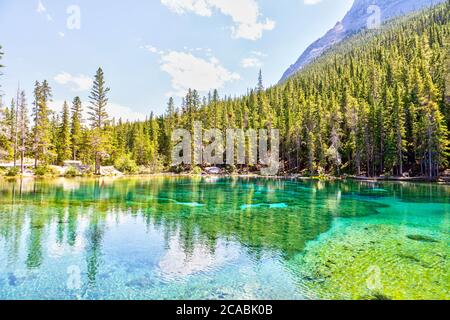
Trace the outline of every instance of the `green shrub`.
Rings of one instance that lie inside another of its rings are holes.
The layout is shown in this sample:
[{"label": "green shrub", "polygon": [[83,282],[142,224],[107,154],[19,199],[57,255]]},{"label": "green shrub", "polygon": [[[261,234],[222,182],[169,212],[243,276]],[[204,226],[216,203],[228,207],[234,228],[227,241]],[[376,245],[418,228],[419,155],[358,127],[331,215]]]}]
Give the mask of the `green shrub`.
[{"label": "green shrub", "polygon": [[74,167],[69,167],[66,171],[64,175],[66,177],[75,177],[80,175],[80,172]]},{"label": "green shrub", "polygon": [[39,166],[34,169],[34,173],[35,175],[40,177],[47,176],[57,176],[59,173],[56,169],[50,166],[45,165],[43,166]]},{"label": "green shrub", "polygon": [[197,175],[202,174],[202,169],[199,167],[197,166],[193,168],[192,173],[193,174]]},{"label": "green shrub", "polygon": [[130,156],[126,155],[116,160],[115,165],[114,165],[116,169],[125,174],[136,174],[139,170],[139,168],[134,160],[132,160]]},{"label": "green shrub", "polygon": [[47,172],[47,169],[49,169],[45,166],[39,166],[34,169],[34,174],[37,176],[45,176]]},{"label": "green shrub", "polygon": [[13,167],[6,171],[6,172],[5,176],[10,177],[16,177],[19,173],[20,172],[19,168],[15,167]]},{"label": "green shrub", "polygon": [[181,165],[177,165],[179,166],[175,166],[171,167],[169,171],[176,174],[180,174],[184,172],[185,170],[185,168]]}]

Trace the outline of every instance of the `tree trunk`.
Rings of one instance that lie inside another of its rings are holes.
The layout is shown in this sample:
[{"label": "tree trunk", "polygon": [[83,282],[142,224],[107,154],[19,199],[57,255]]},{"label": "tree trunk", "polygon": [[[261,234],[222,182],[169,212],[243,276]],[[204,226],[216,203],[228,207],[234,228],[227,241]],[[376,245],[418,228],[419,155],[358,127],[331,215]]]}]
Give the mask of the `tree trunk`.
[{"label": "tree trunk", "polygon": [[97,152],[95,156],[95,173],[96,175],[100,175],[101,173],[100,158],[100,154]]},{"label": "tree trunk", "polygon": [[357,176],[360,176],[361,174],[361,164],[359,151],[357,151],[356,154],[355,160],[356,164]]},{"label": "tree trunk", "polygon": [[427,130],[428,140],[428,153],[429,177],[431,179],[433,174],[432,169],[432,156],[431,139],[431,130],[429,126]]},{"label": "tree trunk", "polygon": [[21,167],[21,172],[23,175],[24,171],[24,151],[22,151],[21,154],[21,161],[20,159],[21,163],[20,165]]},{"label": "tree trunk", "polygon": [[35,156],[34,163],[34,167],[37,168],[38,164],[38,151],[36,151]]},{"label": "tree trunk", "polygon": [[16,168],[17,162],[17,157],[18,139],[18,123],[19,105],[21,104],[19,101],[19,91],[18,89],[17,95],[16,106],[14,118],[14,168]]}]

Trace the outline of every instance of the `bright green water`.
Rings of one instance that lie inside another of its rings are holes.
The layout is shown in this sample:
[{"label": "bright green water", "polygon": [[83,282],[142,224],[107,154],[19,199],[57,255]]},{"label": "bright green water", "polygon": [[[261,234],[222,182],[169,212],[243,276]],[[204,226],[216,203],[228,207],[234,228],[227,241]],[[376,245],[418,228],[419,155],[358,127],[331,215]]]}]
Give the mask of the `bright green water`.
[{"label": "bright green water", "polygon": [[379,298],[402,299],[450,299],[449,261],[450,187],[427,184],[299,181],[251,179],[173,178],[119,179],[92,179],[41,181],[0,181],[0,299],[331,299],[370,299]]}]

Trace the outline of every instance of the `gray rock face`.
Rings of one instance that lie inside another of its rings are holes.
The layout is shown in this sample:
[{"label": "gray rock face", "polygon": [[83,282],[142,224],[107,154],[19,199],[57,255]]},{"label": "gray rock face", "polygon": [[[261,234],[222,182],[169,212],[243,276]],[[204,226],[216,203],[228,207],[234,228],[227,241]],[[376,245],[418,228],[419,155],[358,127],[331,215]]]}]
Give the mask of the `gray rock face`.
[{"label": "gray rock face", "polygon": [[280,81],[281,83],[323,54],[327,50],[347,37],[363,29],[367,28],[368,22],[376,13],[372,6],[379,6],[380,12],[381,23],[393,18],[444,2],[446,0],[355,0],[352,7],[340,23],[339,22],[321,38],[310,45],[300,57],[295,64],[291,65]]}]

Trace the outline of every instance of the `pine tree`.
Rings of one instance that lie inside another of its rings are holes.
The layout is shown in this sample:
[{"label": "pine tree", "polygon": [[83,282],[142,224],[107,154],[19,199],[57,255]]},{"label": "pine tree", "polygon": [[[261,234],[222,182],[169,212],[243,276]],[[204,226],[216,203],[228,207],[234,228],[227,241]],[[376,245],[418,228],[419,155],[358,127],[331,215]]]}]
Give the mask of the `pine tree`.
[{"label": "pine tree", "polygon": [[17,148],[16,139],[17,117],[17,104],[15,99],[13,98],[11,101],[11,105],[9,113],[8,122],[8,136],[9,144],[12,150],[12,158],[14,162],[14,167],[15,165]]},{"label": "pine tree", "polygon": [[71,137],[71,154],[72,160],[77,160],[82,146],[83,135],[82,128],[82,103],[80,97],[75,97],[73,101],[71,110],[72,114],[71,119],[71,131],[70,129]]},{"label": "pine tree", "polygon": [[8,143],[9,143],[8,136],[8,122],[9,112],[3,105],[2,98],[0,95],[0,161],[5,159],[7,158],[9,154]]},{"label": "pine tree", "polygon": [[65,161],[72,158],[71,141],[72,143],[71,130],[70,117],[69,106],[65,100],[63,107],[61,115],[61,122],[58,129],[57,158],[57,163],[61,165]]},{"label": "pine tree", "polygon": [[109,140],[107,134],[107,127],[109,123],[108,115],[106,111],[106,107],[108,103],[107,93],[111,90],[105,85],[103,69],[99,68],[96,74],[92,90],[90,96],[89,119],[91,122],[91,127],[92,131],[91,138],[92,139],[91,144],[95,162],[95,174],[99,175],[100,173],[102,159],[108,156],[109,144]]},{"label": "pine tree", "polygon": [[48,103],[52,96],[51,89],[46,80],[44,80],[41,85],[39,82],[35,82],[34,97],[35,99],[33,113],[34,122],[33,135],[33,150],[35,158],[35,168],[40,163],[47,165],[54,157],[53,149],[54,147],[51,142],[51,133],[50,118],[49,120],[51,110],[48,107]]},{"label": "pine tree", "polygon": [[27,150],[27,137],[29,128],[28,109],[25,91],[21,91],[20,98],[19,112],[18,121],[18,127],[19,133],[18,131],[20,142],[19,148],[20,154],[20,161],[21,173],[23,174],[25,170],[24,163],[25,157]]},{"label": "pine tree", "polygon": [[402,96],[403,94],[402,89],[398,83],[395,87],[394,98],[394,105],[392,117],[397,120],[394,123],[394,128],[396,151],[396,159],[395,164],[398,169],[398,175],[401,176],[403,175],[403,171],[404,153],[406,149],[405,132],[406,134],[405,126],[405,122],[403,102]]},{"label": "pine tree", "polygon": [[161,149],[161,153],[164,158],[164,162],[166,166],[169,166],[171,162],[171,158],[172,154],[171,154],[173,146],[172,137],[173,132],[175,129],[176,124],[175,120],[176,115],[175,108],[174,99],[171,97],[168,102],[166,111],[163,123],[163,137]]},{"label": "pine tree", "polygon": [[14,167],[16,167],[17,163],[18,150],[19,144],[18,146],[19,140],[18,136],[19,132],[19,122],[18,124],[19,118],[20,97],[20,85],[17,90],[17,98],[16,103],[17,103],[16,107],[14,111],[13,132],[14,132],[13,143],[13,159]]},{"label": "pine tree", "polygon": [[340,153],[341,145],[341,135],[342,137],[341,126],[342,117],[341,115],[336,101],[333,100],[331,109],[330,118],[331,133],[330,134],[330,146],[327,153],[331,161],[336,170],[338,175],[340,174],[340,167],[342,164],[342,158]]},{"label": "pine tree", "polygon": [[262,71],[260,68],[258,76],[258,83],[256,89],[258,93],[264,90],[263,80]]},{"label": "pine tree", "polygon": [[91,123],[91,127],[94,129],[104,129],[109,123],[108,115],[106,109],[108,102],[107,94],[111,90],[105,85],[103,69],[99,68],[96,73],[94,83],[89,97],[90,101],[89,112],[88,112]]},{"label": "pine tree", "polygon": [[[3,75],[2,70],[4,67],[1,63],[1,61],[3,57],[4,54],[2,50],[2,46],[0,44],[0,78]],[[1,91],[1,87],[2,87],[0,82],[0,89]],[[1,93],[0,96],[1,98]]]}]

